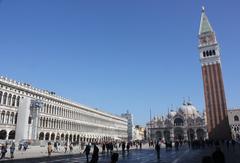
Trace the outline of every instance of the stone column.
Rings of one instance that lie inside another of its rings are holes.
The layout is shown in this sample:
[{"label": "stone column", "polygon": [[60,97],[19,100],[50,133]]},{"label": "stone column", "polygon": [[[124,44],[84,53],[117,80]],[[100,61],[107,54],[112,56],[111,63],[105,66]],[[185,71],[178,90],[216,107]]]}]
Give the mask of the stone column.
[{"label": "stone column", "polygon": [[188,138],[187,129],[184,129],[184,140],[187,140],[188,142]]},{"label": "stone column", "polygon": [[174,141],[174,129],[172,129],[174,128],[170,129],[170,140],[173,141]]},{"label": "stone column", "polygon": [[28,121],[30,113],[30,109],[31,99],[26,97],[20,100],[20,104],[18,110],[18,114],[16,128],[16,140],[15,138],[16,142],[17,142],[23,139],[28,139],[29,133],[28,129],[29,129],[28,125]]},{"label": "stone column", "polygon": [[197,129],[194,129],[194,140],[197,140]]}]

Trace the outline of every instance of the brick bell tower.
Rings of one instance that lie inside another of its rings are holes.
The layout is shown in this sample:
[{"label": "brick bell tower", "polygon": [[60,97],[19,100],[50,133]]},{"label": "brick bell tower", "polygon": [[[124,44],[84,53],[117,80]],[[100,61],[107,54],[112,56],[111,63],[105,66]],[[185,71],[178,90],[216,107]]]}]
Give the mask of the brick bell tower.
[{"label": "brick bell tower", "polygon": [[226,99],[225,96],[223,80],[221,68],[221,64],[219,46],[216,37],[215,33],[212,28],[210,24],[206,15],[204,7],[203,6],[202,10],[199,33],[199,40],[200,60],[202,69],[202,73],[204,88],[205,104],[207,119],[207,123],[208,135],[210,139],[215,139],[219,140],[224,139],[231,139],[231,134],[228,120]]}]

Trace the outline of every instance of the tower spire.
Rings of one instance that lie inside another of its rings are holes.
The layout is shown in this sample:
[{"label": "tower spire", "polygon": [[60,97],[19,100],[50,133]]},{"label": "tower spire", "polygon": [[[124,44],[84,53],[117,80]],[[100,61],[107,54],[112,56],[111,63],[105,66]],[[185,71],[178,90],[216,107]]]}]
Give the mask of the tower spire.
[{"label": "tower spire", "polygon": [[210,32],[214,32],[213,31],[211,24],[210,24],[207,16],[205,12],[205,8],[203,5],[202,10],[201,19],[200,23],[199,34],[200,35],[204,33]]}]

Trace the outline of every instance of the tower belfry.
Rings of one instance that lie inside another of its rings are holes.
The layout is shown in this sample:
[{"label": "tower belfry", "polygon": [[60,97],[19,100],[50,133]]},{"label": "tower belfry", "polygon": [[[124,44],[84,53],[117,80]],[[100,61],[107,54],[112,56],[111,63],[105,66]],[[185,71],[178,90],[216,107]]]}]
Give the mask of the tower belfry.
[{"label": "tower belfry", "polygon": [[202,68],[202,73],[204,88],[205,104],[207,119],[207,126],[208,130],[209,138],[216,139],[227,139],[231,138],[231,134],[229,126],[227,111],[227,107],[225,95],[221,66],[220,53],[219,46],[216,37],[215,33],[210,23],[203,7],[201,17],[199,32],[199,42],[200,60]]}]

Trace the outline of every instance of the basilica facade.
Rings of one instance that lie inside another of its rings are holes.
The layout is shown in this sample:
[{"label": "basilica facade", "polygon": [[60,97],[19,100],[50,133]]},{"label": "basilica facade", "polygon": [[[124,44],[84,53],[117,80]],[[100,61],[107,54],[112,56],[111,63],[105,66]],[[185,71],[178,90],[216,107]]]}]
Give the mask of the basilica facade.
[{"label": "basilica facade", "polygon": [[68,141],[72,142],[87,141],[99,141],[117,139],[127,139],[127,119],[101,111],[100,110],[88,107],[69,100],[65,98],[58,96],[53,92],[35,88],[28,84],[15,81],[1,76],[0,79],[0,141],[13,140],[18,141],[25,140],[29,140],[37,142],[58,141]]},{"label": "basilica facade", "polygon": [[201,113],[196,109],[197,108],[190,103],[192,102],[185,102],[175,111],[171,110],[166,116],[162,116],[154,117],[151,121],[147,123],[147,127],[148,139],[152,139],[157,140],[161,139],[166,141],[183,140],[203,140],[208,138],[207,129],[206,124],[207,126],[205,113]]}]

